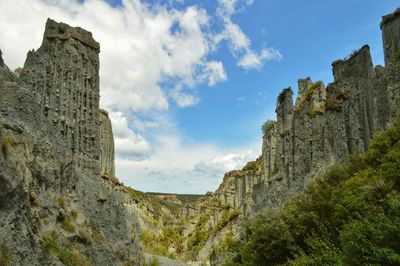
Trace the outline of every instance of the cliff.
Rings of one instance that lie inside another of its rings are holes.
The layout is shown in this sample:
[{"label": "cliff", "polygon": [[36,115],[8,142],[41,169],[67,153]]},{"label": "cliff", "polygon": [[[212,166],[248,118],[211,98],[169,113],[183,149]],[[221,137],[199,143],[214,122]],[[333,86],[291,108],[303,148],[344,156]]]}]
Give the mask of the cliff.
[{"label": "cliff", "polygon": [[[374,134],[386,128],[392,119],[400,115],[400,8],[393,13],[383,17],[381,25],[383,40],[385,66],[374,66],[371,57],[369,47],[365,45],[345,59],[332,62],[333,82],[325,86],[322,81],[313,82],[309,77],[298,80],[298,95],[294,102],[292,88],[285,88],[277,98],[276,121],[265,122],[261,157],[253,164],[261,164],[253,170],[227,172],[217,192],[209,194],[208,203],[201,202],[189,208],[185,215],[189,218],[192,214],[198,218],[205,212],[211,214],[207,225],[212,228],[196,257],[197,260],[207,260],[211,256],[212,265],[223,261],[223,253],[224,249],[221,245],[240,231],[240,224],[244,218],[253,216],[264,208],[278,208],[289,199],[302,191],[309,181],[323,174],[330,166],[348,159],[350,155],[367,150],[369,141]],[[220,226],[228,207],[232,210],[240,210],[240,213]]]},{"label": "cliff", "polygon": [[76,28],[48,19],[42,43],[38,50],[29,51],[23,68],[16,74],[11,72],[1,58],[0,71],[0,139],[1,143],[0,162],[0,237],[2,251],[9,250],[12,265],[125,265],[140,265],[142,254],[140,239],[140,228],[137,204],[114,176],[114,148],[111,124],[106,112],[99,109],[99,55],[100,47],[89,32],[80,28]]},{"label": "cliff", "polygon": [[350,154],[366,151],[372,135],[385,128],[391,119],[399,115],[400,108],[399,75],[399,60],[396,56],[400,50],[400,42],[399,38],[400,24],[399,10],[392,14],[384,17],[381,24],[385,59],[385,67],[373,65],[369,49],[367,45],[356,51],[347,59],[334,61],[332,65],[334,81],[326,86],[321,82],[312,82],[310,78],[302,79],[298,81],[298,96],[293,106],[291,89],[284,90],[278,99],[276,112],[277,120],[265,134],[263,138],[262,158],[264,171],[261,181],[256,187],[253,195],[255,202],[254,207],[256,211],[266,207],[275,208],[292,195],[299,192],[309,180],[322,173],[330,166],[348,158]]}]

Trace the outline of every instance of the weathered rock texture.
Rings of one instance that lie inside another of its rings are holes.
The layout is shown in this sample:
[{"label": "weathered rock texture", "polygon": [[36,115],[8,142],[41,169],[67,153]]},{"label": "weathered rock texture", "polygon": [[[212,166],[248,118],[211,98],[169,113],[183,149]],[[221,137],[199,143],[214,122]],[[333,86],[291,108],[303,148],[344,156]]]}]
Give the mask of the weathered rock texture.
[{"label": "weathered rock texture", "polygon": [[[73,28],[49,19],[46,24],[46,29],[41,47],[36,51],[29,51],[25,64],[18,77],[8,69],[4,63],[0,64],[0,191],[0,241],[12,251],[12,265],[59,265],[68,257],[74,265],[82,265],[85,261],[93,265],[140,265],[141,258],[140,231],[136,203],[120,184],[111,178],[114,173],[114,154],[111,124],[104,112],[99,110],[99,46],[90,33],[80,28]],[[101,170],[106,171],[110,176],[100,176]]]},{"label": "weathered rock texture", "polygon": [[[309,181],[325,172],[327,168],[348,158],[350,154],[365,151],[372,135],[386,127],[392,118],[400,115],[400,8],[397,11],[384,17],[381,24],[385,59],[385,67],[373,65],[368,45],[356,51],[348,59],[335,61],[332,65],[334,81],[326,86],[321,82],[313,82],[310,78],[300,79],[298,83],[298,95],[294,104],[292,88],[284,89],[278,98],[276,111],[277,121],[266,123],[261,158],[261,171],[236,171],[226,174],[218,190],[212,194],[210,201],[217,199],[220,203],[212,210],[215,221],[222,212],[221,206],[228,205],[241,210],[239,217],[248,217],[265,208],[276,208],[282,205],[287,199],[300,192]],[[211,234],[196,259],[205,260],[211,255],[213,265],[222,261],[211,246],[219,242],[225,231],[217,228],[218,232]],[[204,212],[204,208],[207,204],[202,203],[197,206],[193,206],[187,215]],[[241,219],[235,219],[226,225],[235,232]]]},{"label": "weathered rock texture", "polygon": [[348,58],[344,60],[338,60],[332,63],[334,81],[326,86],[321,82],[313,82],[309,77],[298,81],[298,95],[294,104],[292,88],[284,89],[278,98],[276,111],[277,121],[269,124],[263,137],[262,160],[262,174],[251,177],[252,182],[243,182],[243,176],[236,176],[234,181],[224,180],[217,193],[222,194],[218,197],[225,202],[231,204],[232,199],[236,198],[234,206],[240,207],[246,197],[243,193],[244,188],[252,193],[246,195],[253,197],[255,211],[265,208],[274,208],[279,206],[290,196],[300,191],[309,180],[322,173],[330,166],[347,158],[350,154],[367,150],[370,137],[380,130],[384,129],[392,118],[400,114],[400,77],[399,73],[400,51],[400,8],[392,14],[383,17],[381,25],[385,58],[385,67],[373,65],[369,49],[367,45],[356,51]]},{"label": "weathered rock texture", "polygon": [[114,141],[111,123],[110,119],[109,119],[107,111],[100,109],[100,158],[101,174],[108,176],[115,176],[114,149]]},{"label": "weathered rock texture", "polygon": [[31,89],[38,98],[42,113],[46,116],[52,125],[60,131],[65,143],[65,147],[71,149],[75,160],[86,169],[91,168],[95,172],[100,172],[99,160],[100,146],[99,135],[99,56],[99,45],[92,37],[91,33],[79,28],[72,28],[65,24],[48,19],[41,47],[36,51],[29,51],[22,71],[19,78],[19,82],[23,86]]}]

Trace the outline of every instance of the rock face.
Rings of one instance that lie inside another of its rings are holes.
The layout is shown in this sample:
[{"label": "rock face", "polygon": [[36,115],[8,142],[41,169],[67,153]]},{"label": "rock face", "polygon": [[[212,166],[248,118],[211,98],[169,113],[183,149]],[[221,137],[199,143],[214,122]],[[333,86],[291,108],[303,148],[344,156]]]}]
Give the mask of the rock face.
[{"label": "rock face", "polygon": [[[210,202],[215,198],[221,203],[213,209],[213,219],[218,221],[223,211],[221,206],[226,205],[240,209],[239,218],[253,215],[264,208],[276,208],[282,205],[287,199],[300,192],[309,181],[325,172],[327,168],[346,159],[352,154],[366,150],[372,135],[385,128],[392,118],[400,115],[400,8],[393,13],[383,17],[381,25],[385,60],[385,66],[374,66],[371,57],[369,47],[365,45],[346,59],[334,61],[332,65],[334,81],[326,86],[321,82],[313,82],[309,77],[298,80],[298,95],[294,103],[292,88],[284,89],[278,97],[276,112],[277,120],[266,122],[261,158],[261,170],[253,171],[236,171],[226,174],[218,190],[210,196]],[[196,259],[205,261],[211,254],[211,265],[224,261],[211,247],[220,241],[225,229],[217,228],[217,232],[211,235]],[[241,219],[234,219],[225,226],[235,233],[240,226]],[[191,208],[190,214],[202,213],[206,204],[202,203]]]},{"label": "rock face", "polygon": [[393,13],[383,17],[381,25],[385,59],[385,67],[373,65],[369,49],[367,45],[356,51],[348,58],[344,60],[338,60],[332,63],[334,81],[326,86],[321,82],[312,82],[311,78],[299,79],[298,84],[298,95],[294,104],[292,88],[284,89],[278,98],[276,111],[277,121],[266,124],[266,131],[263,137],[262,159],[262,173],[251,177],[252,181],[243,185],[242,176],[235,177],[235,181],[228,181],[224,180],[220,187],[227,188],[217,192],[229,197],[220,196],[225,203],[231,203],[231,198],[236,198],[234,207],[240,207],[243,202],[248,202],[243,193],[243,187],[250,191],[246,198],[251,197],[254,204],[252,208],[254,213],[261,209],[279,207],[287,198],[300,191],[314,177],[324,172],[326,168],[347,158],[350,154],[367,150],[370,137],[380,130],[384,129],[392,118],[400,114],[400,77],[399,73],[400,51],[400,8]]},{"label": "rock face", "polygon": [[65,24],[48,19],[41,47],[36,51],[29,51],[22,71],[19,78],[20,84],[25,87],[30,88],[39,99],[39,103],[42,112],[48,119],[52,125],[60,131],[65,142],[65,147],[71,149],[75,160],[86,169],[90,168],[96,173],[100,172],[99,159],[100,152],[99,129],[99,56],[99,45],[92,37],[91,33],[79,28],[72,28]]},{"label": "rock face", "polygon": [[399,65],[396,56],[400,50],[400,21],[399,10],[394,13],[384,17],[381,26],[383,33],[383,42],[385,49],[385,67],[378,66],[374,68],[368,46],[364,46],[359,50],[353,53],[348,59],[335,61],[332,65],[333,69],[334,81],[326,87],[320,82],[312,83],[310,78],[299,80],[299,94],[293,107],[291,90],[284,90],[278,100],[277,111],[277,121],[265,134],[263,140],[263,152],[262,156],[264,171],[261,181],[257,186],[254,196],[256,210],[268,207],[278,207],[287,198],[300,191],[309,180],[322,173],[328,167],[347,158],[351,154],[364,151],[368,148],[368,143],[373,134],[385,128],[391,119],[399,114]]},{"label": "rock face", "polygon": [[109,119],[107,111],[100,109],[100,157],[101,175],[115,176],[114,149],[114,141],[111,123],[110,119]]},{"label": "rock face", "polygon": [[111,177],[114,173],[114,151],[111,124],[104,111],[99,110],[99,46],[90,33],[80,28],[74,28],[48,19],[42,44],[38,51],[29,51],[25,64],[18,77],[8,69],[4,63],[0,65],[0,215],[0,242],[11,251],[12,265],[88,265],[140,265],[142,254],[140,242],[140,231],[137,205],[118,182],[109,178],[101,178],[100,171],[107,172]]}]

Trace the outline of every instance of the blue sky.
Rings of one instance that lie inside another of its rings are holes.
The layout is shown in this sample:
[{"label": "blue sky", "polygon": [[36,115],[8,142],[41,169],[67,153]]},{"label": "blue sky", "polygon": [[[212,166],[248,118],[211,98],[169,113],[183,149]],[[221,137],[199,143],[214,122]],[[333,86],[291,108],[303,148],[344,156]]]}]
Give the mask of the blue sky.
[{"label": "blue sky", "polygon": [[264,121],[275,118],[276,97],[282,89],[290,86],[297,92],[297,79],[309,76],[314,80],[321,80],[327,83],[332,80],[331,63],[335,60],[344,58],[365,44],[369,44],[375,65],[384,63],[379,24],[382,16],[394,11],[398,5],[398,1],[346,0],[317,0],[299,1],[265,0],[208,0],[204,1],[188,0],[56,0],[52,1],[38,0],[0,0],[0,10],[7,10],[0,22],[0,41],[6,62],[11,68],[22,67],[27,50],[40,46],[45,21],[48,17],[90,30],[101,45],[100,62],[101,106],[109,111],[113,126],[116,148],[116,175],[124,183],[140,190],[183,193],[203,193],[216,189],[222,180],[223,172],[242,167],[247,161],[256,159],[261,153],[261,126]]}]

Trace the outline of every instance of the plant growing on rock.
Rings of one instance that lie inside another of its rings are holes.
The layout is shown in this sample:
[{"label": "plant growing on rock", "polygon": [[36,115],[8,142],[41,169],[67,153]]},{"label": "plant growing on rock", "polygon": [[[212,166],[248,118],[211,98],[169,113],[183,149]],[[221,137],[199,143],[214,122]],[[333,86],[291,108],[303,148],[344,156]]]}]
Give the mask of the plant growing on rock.
[{"label": "plant growing on rock", "polygon": [[262,131],[264,135],[270,130],[273,128],[276,123],[276,121],[272,120],[267,120],[262,126]]}]

